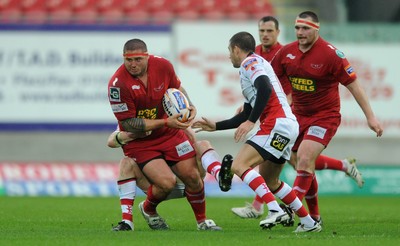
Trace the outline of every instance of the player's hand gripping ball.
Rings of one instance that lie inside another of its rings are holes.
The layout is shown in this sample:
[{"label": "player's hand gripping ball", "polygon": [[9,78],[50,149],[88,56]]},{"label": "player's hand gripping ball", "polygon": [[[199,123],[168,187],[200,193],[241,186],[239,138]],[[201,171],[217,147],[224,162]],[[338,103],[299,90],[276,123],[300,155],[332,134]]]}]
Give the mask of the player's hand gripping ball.
[{"label": "player's hand gripping ball", "polygon": [[181,114],[181,116],[177,119],[182,122],[186,122],[190,116],[189,103],[186,97],[180,90],[173,88],[168,88],[163,97],[162,104],[164,109],[168,116],[172,116],[177,114]]}]

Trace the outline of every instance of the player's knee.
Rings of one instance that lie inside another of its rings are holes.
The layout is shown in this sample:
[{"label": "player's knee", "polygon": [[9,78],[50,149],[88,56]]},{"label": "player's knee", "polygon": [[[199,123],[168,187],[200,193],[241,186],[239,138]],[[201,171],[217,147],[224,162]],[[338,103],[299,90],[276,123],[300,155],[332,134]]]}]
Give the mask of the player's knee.
[{"label": "player's knee", "polygon": [[121,159],[119,167],[120,172],[120,176],[123,176],[136,177],[135,170],[136,163],[133,159],[128,157],[123,157],[125,158]]},{"label": "player's knee", "polygon": [[193,192],[194,191],[199,191],[203,186],[203,182],[199,172],[194,172],[196,171],[192,172],[187,175],[186,176],[184,181],[185,183],[186,189]]},{"label": "player's knee", "polygon": [[210,142],[206,140],[198,140],[200,141],[196,141],[195,145],[196,153],[199,157],[208,150],[213,148]]},{"label": "player's knee", "polygon": [[313,159],[306,155],[300,155],[297,157],[296,170],[300,170],[313,171],[314,169],[315,164]]},{"label": "player's knee", "polygon": [[309,162],[310,161],[310,157],[307,155],[299,155],[297,158],[298,165],[299,164],[304,164]]},{"label": "player's knee", "polygon": [[171,176],[173,177],[167,177],[163,178],[160,182],[157,182],[158,188],[162,190],[162,191],[166,193],[170,193],[175,187],[176,183],[176,179],[175,176]]}]

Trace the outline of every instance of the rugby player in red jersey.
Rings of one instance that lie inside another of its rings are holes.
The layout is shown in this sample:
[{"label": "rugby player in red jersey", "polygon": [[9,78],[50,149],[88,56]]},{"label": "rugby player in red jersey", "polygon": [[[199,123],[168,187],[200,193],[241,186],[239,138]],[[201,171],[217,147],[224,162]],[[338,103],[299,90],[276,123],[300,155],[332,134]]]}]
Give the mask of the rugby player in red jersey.
[{"label": "rugby player in red jersey", "polygon": [[284,88],[291,88],[293,105],[292,110],[300,124],[300,134],[292,150],[291,160],[296,164],[297,175],[293,186],[298,196],[301,200],[305,197],[311,215],[316,221],[320,219],[317,194],[318,186],[315,174],[315,160],[327,146],[339,127],[341,119],[340,108],[339,83],[347,88],[356,100],[365,115],[369,128],[376,133],[377,138],[382,136],[383,130],[371,107],[367,97],[357,78],[355,71],[342,52],[319,36],[320,23],[316,14],[310,11],[305,11],[298,15],[295,22],[297,40],[281,48],[272,61],[273,68]]},{"label": "rugby player in red jersey", "polygon": [[203,180],[197,167],[194,148],[184,130],[188,128],[196,115],[196,110],[194,106],[190,105],[191,115],[188,122],[183,123],[178,120],[179,114],[168,118],[162,106],[162,99],[165,92],[168,88],[177,88],[185,93],[189,99],[178,78],[171,63],[166,59],[148,54],[146,43],[139,39],[131,39],[125,43],[123,50],[124,62],[117,70],[111,78],[108,84],[110,104],[121,130],[141,134],[145,137],[135,139],[123,146],[124,155],[134,159],[141,170],[149,180],[150,184],[147,194],[146,200],[139,204],[139,209],[151,229],[158,230],[165,230],[170,228],[157,212],[156,208],[169,194],[174,189],[176,182],[176,175],[185,185],[185,195],[194,213],[198,230],[222,230],[211,220],[206,218],[206,206]]}]

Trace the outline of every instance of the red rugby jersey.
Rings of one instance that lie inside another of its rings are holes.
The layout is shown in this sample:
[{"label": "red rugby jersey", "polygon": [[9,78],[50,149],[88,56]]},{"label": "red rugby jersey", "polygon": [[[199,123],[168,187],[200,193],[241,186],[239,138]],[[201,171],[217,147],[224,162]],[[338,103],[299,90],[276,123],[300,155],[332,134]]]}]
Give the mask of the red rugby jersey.
[{"label": "red rugby jersey", "polygon": [[[147,74],[147,89],[141,80],[133,77],[126,69],[123,63],[111,78],[108,85],[109,93],[109,100],[115,117],[120,121],[130,118],[161,119],[167,117],[162,105],[162,99],[164,94],[168,88],[179,88],[181,83],[177,76],[171,63],[165,58],[149,55]],[[137,143],[157,138],[165,133],[169,131],[174,131],[175,129],[163,127],[152,131],[151,135],[143,139],[137,139],[131,143]],[[119,129],[123,130],[123,126],[119,125]]]},{"label": "red rugby jersey", "polygon": [[261,44],[255,47],[255,53],[259,55],[269,62],[271,62],[271,61],[275,55],[282,47],[283,46],[279,43],[277,43],[274,45],[268,50],[264,52],[262,49],[262,45]]},{"label": "red rugby jersey", "polygon": [[356,74],[343,53],[337,49],[332,45],[319,37],[310,50],[304,53],[298,49],[298,41],[289,44],[280,49],[272,61],[272,65],[286,93],[290,93],[287,88],[291,88],[293,101],[293,113],[303,115],[313,115],[317,113],[328,113],[339,114],[340,108],[339,87],[338,89],[339,82],[345,86],[353,82],[356,78]]}]

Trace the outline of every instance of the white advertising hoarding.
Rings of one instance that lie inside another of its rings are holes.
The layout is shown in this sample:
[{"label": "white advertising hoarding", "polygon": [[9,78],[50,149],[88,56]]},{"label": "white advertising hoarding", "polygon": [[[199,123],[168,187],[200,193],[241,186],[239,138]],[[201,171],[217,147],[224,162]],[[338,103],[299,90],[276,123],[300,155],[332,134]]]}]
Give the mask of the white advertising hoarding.
[{"label": "white advertising hoarding", "polygon": [[[188,23],[175,23],[171,32],[138,32],[92,31],[88,32],[76,31],[0,31],[0,123],[106,123],[113,124],[115,120],[110,108],[107,97],[107,87],[108,79],[122,62],[122,49],[125,42],[132,38],[141,38],[148,44],[149,52],[169,58],[173,63],[185,87],[198,110],[198,117],[204,116],[217,120],[229,118],[243,102],[238,77],[238,69],[234,68],[229,60],[228,43],[231,36],[240,31],[247,31],[253,34],[258,44],[257,22],[216,22],[208,23],[190,22]],[[400,71],[397,67],[397,54],[400,54],[400,44],[338,44],[333,44],[344,52],[352,64],[369,98],[373,109],[385,128],[385,136],[400,137],[400,113],[395,107],[400,105]],[[345,88],[341,87],[342,105],[342,124],[336,136],[353,136],[372,137],[373,133],[367,128],[365,118],[360,108]],[[286,40],[279,40],[285,45]]]},{"label": "white advertising hoarding", "polygon": [[[335,44],[336,47],[343,51],[355,70],[359,81],[366,93],[370,101],[371,106],[384,128],[384,136],[389,137],[400,137],[400,111],[396,108],[400,106],[400,72],[397,60],[400,53],[400,43],[398,44]],[[341,86],[341,104],[342,122],[337,135],[340,136],[372,136],[375,134],[368,128],[366,119],[361,109],[347,89]]]},{"label": "white advertising hoarding", "polygon": [[171,36],[169,32],[152,33],[114,32],[53,31],[17,32],[2,31],[0,35],[1,44],[0,49],[0,122],[33,123],[84,123],[91,122],[95,123],[116,122],[107,99],[107,85],[110,77],[123,62],[122,53],[125,42],[133,38],[140,38],[146,42],[151,53],[157,54],[167,57],[171,54]]}]

